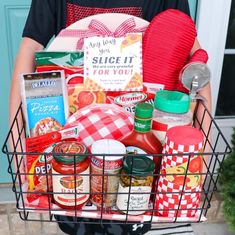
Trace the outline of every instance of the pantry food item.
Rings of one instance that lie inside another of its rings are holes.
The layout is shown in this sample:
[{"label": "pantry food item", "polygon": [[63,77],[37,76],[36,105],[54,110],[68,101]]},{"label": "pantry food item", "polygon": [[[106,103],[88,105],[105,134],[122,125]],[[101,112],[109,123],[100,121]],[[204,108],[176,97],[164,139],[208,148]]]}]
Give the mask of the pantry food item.
[{"label": "pantry food item", "polygon": [[35,57],[36,69],[37,72],[46,72],[54,70],[63,70],[65,74],[65,77],[72,74],[83,73],[84,57],[84,52],[82,51],[62,51],[50,51],[52,52],[46,51],[40,51],[35,53]]},{"label": "pantry food item", "polygon": [[62,125],[57,121],[53,118],[49,117],[45,117],[47,118],[42,119],[35,124],[35,126],[32,131],[33,132],[33,136],[39,136],[53,131],[57,131],[61,129],[62,127]]},{"label": "pantry food item", "polygon": [[26,118],[26,122],[30,138],[31,137],[41,135],[52,131],[59,130],[64,125],[68,115],[67,94],[65,86],[64,74],[63,71],[52,71],[54,72],[33,73],[27,74],[23,74],[21,78],[21,83],[22,99]]},{"label": "pantry food item", "polygon": [[69,76],[68,76],[66,80],[66,85],[68,93],[68,97],[69,111],[70,115],[71,115],[80,109],[91,104],[98,103],[105,103],[106,99],[106,96],[104,92],[100,91],[94,92],[96,91],[87,91],[84,86],[83,83],[83,74],[74,74]]},{"label": "pantry food item", "polygon": [[148,209],[149,201],[151,193],[153,180],[154,179],[153,175],[155,168],[154,161],[146,157],[137,155],[138,156],[128,156],[124,158],[123,167],[121,173],[119,186],[118,190],[117,205],[118,209],[124,213],[127,213],[131,215],[139,215],[144,213]]},{"label": "pantry food item", "polygon": [[117,105],[121,106],[125,110],[133,114],[134,116],[135,112],[135,107],[137,103],[143,102],[153,104],[154,102],[155,95],[157,91],[164,88],[164,86],[158,84],[148,83],[144,83],[143,85],[143,89],[142,91],[134,92],[106,92],[106,103],[116,104]]},{"label": "pantry food item", "polygon": [[[108,139],[99,140],[94,142],[91,148],[91,153],[95,155],[91,159],[91,199],[92,203],[99,207],[103,207],[106,208],[114,206],[116,202],[119,180],[119,176],[120,172],[123,162],[122,160],[123,158],[122,154],[125,154],[126,152],[125,146],[120,142],[115,140]],[[104,154],[109,154],[108,156]],[[116,155],[119,154],[119,156]]]},{"label": "pantry food item", "polygon": [[190,97],[186,94],[177,91],[159,90],[156,94],[154,102],[154,108],[152,130],[155,136],[158,138],[162,145],[164,145],[166,131],[170,128],[174,126],[186,126],[192,124],[192,116],[189,111],[190,103]]},{"label": "pantry food item", "polygon": [[[126,146],[127,152],[127,153],[142,154],[159,154],[162,152],[162,148],[161,144],[157,138],[155,137],[151,131],[152,124],[152,120],[153,106],[150,104],[141,102],[136,105],[135,115],[134,122],[134,130],[119,140]],[[157,172],[158,172],[160,168],[161,158],[157,156],[153,158],[155,163],[156,171]]]},{"label": "pantry food item", "polygon": [[48,147],[43,151],[45,154],[37,155],[26,155],[27,181],[28,179],[28,191],[27,198],[30,203],[40,197],[40,193],[44,193],[52,190],[52,181],[51,177],[52,161],[53,158],[52,155],[48,155],[48,153],[51,153],[55,145],[54,143],[53,145],[52,145]]},{"label": "pantry food item", "polygon": [[62,142],[54,147],[53,152],[54,159],[52,161],[52,173],[54,174],[52,178],[53,186],[53,196],[56,204],[62,208],[69,209],[81,209],[86,202],[87,202],[89,198],[90,186],[90,176],[89,178],[90,170],[90,158],[83,154],[87,154],[87,148],[82,144],[77,142],[71,141]]}]

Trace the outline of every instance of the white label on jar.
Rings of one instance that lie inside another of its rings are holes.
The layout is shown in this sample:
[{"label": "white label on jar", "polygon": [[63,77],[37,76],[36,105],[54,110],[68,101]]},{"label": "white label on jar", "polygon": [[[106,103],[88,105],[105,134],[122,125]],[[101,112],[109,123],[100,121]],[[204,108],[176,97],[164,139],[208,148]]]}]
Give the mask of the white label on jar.
[{"label": "white label on jar", "polygon": [[[53,194],[55,200],[62,205],[69,206],[73,206],[82,204],[87,201],[89,197],[90,181],[89,176],[80,176],[80,174],[89,174],[90,171],[88,166],[88,168],[87,169],[79,174],[76,175],[76,179],[75,177],[74,175],[62,175],[54,170],[53,168],[52,173],[55,174],[59,174],[57,175],[53,175],[53,192],[56,193],[62,193],[60,194]],[[75,199],[75,189],[77,193]],[[82,194],[84,193],[89,193],[87,194]],[[75,185],[75,180],[76,180],[76,184]],[[76,202],[75,204],[75,200],[76,198]]]},{"label": "white label on jar", "polygon": [[[126,149],[127,154],[147,154],[144,150],[135,146],[127,146]],[[153,157],[151,156],[146,156],[149,158],[153,160]]]},{"label": "white label on jar", "polygon": [[[128,214],[133,215],[139,215],[145,213],[148,208],[151,190],[151,187],[147,186],[131,186],[130,195],[129,192],[129,187],[123,187],[120,183],[118,193],[116,205],[118,209],[125,213],[127,213],[127,209],[128,210]],[[126,193],[124,194],[119,194],[121,193]],[[134,193],[139,193],[137,194],[132,194]]]}]

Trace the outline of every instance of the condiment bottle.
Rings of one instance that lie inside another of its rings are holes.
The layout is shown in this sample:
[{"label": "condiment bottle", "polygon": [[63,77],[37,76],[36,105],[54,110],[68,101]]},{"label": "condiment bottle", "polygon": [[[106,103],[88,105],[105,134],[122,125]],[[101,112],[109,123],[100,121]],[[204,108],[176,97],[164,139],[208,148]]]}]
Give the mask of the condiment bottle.
[{"label": "condiment bottle", "polygon": [[187,126],[192,124],[192,116],[189,111],[190,103],[190,97],[186,94],[177,91],[159,90],[156,94],[154,102],[154,106],[153,119],[152,130],[155,136],[158,138],[162,145],[164,145],[166,132],[169,128],[176,126]]},{"label": "condiment bottle", "polygon": [[131,215],[137,215],[145,213],[148,208],[149,201],[151,193],[153,180],[153,174],[155,167],[154,161],[147,157],[136,155],[138,156],[128,156],[124,158],[123,167],[121,173],[120,180],[116,205],[117,205],[118,209],[124,213],[127,213]]},{"label": "condiment bottle", "polygon": [[53,196],[56,204],[62,208],[69,209],[81,209],[86,202],[87,202],[89,198],[90,186],[90,176],[89,178],[90,170],[90,160],[88,156],[82,155],[87,153],[87,148],[83,144],[76,142],[70,141],[62,142],[56,145],[53,150],[53,154],[54,158],[52,161],[52,168],[53,177],[52,175],[53,189]]},{"label": "condiment bottle", "polygon": [[[92,203],[99,207],[107,208],[115,205],[116,203],[117,194],[119,182],[120,171],[123,165],[123,155],[126,154],[126,150],[124,144],[116,140],[108,139],[103,139],[94,142],[91,147],[92,158],[91,159],[91,199]],[[108,156],[105,154],[109,154]]]},{"label": "condiment bottle", "polygon": [[[138,154],[158,154],[162,153],[162,147],[160,142],[154,135],[151,130],[152,124],[153,105],[146,103],[138,103],[136,106],[134,122],[134,127],[133,131],[125,136],[120,140],[126,147],[127,153]],[[160,168],[161,158],[157,156],[156,155],[153,159],[155,163],[155,168],[156,166],[155,173],[156,171],[157,173]]]}]

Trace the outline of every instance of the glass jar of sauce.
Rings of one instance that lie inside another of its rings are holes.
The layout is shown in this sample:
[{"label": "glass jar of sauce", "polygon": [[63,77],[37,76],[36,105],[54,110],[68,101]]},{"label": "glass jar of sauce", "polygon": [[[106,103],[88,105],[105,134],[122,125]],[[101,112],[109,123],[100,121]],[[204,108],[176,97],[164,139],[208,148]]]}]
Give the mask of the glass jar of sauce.
[{"label": "glass jar of sauce", "polygon": [[118,209],[124,213],[127,213],[131,215],[139,215],[145,213],[148,208],[154,177],[153,176],[155,165],[153,160],[147,157],[135,155],[136,156],[128,156],[124,159],[123,166],[121,173],[119,186],[116,207],[117,205]]},{"label": "glass jar of sauce", "polygon": [[77,142],[69,141],[67,142],[62,142],[56,145],[53,150],[53,154],[54,158],[52,161],[52,169],[53,177],[52,175],[53,191],[53,196],[56,204],[65,209],[81,209],[86,202],[87,202],[89,198],[90,182],[90,176],[89,178],[90,170],[90,161],[89,157],[82,155],[87,153],[87,148],[82,144]]}]

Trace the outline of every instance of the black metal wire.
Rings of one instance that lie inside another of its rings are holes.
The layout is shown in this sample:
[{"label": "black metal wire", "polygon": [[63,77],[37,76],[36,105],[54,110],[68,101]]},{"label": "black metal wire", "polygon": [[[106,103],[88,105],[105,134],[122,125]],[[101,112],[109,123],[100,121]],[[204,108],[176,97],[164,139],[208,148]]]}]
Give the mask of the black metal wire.
[{"label": "black metal wire", "polygon": [[[158,173],[153,175],[154,179],[158,179],[163,176],[183,176],[184,178],[182,191],[170,192],[158,192],[154,190],[150,194],[151,202],[149,209],[145,212],[150,216],[150,220],[144,222],[152,224],[161,223],[154,220],[154,215],[164,212],[174,212],[176,216],[170,221],[164,221],[164,223],[182,223],[186,222],[197,223],[202,221],[203,216],[206,216],[208,210],[211,206],[211,202],[213,195],[217,188],[219,173],[216,168],[220,166],[224,160],[225,156],[231,152],[231,148],[217,124],[203,103],[201,103],[204,107],[204,112],[200,121],[195,114],[194,121],[194,126],[197,126],[202,132],[205,138],[204,151],[206,145],[209,145],[211,152],[207,152],[191,154],[180,154],[180,156],[189,155],[186,173],[180,174],[173,173],[169,174],[162,174]],[[40,153],[42,152],[30,153],[24,152],[24,145],[23,140],[26,135],[26,128],[20,124],[23,118],[22,104],[17,111],[16,115],[13,121],[1,151],[7,156],[9,166],[8,171],[11,176],[12,182],[12,190],[15,195],[16,201],[16,206],[19,211],[20,219],[29,221],[58,222],[52,215],[66,211],[65,209],[53,209],[53,195],[62,193],[48,191],[39,194],[47,197],[48,203],[48,208],[41,208],[33,209],[25,203],[25,198],[30,194],[38,196],[39,192],[29,192],[23,188],[22,177],[25,177],[36,174],[19,171],[25,167],[26,159],[28,155],[43,155],[45,160],[44,165],[46,171],[44,175],[46,178],[46,185],[48,190],[51,178],[54,174],[48,171],[47,164],[47,155],[54,155],[51,153]],[[137,222],[129,220],[132,210],[127,206],[124,215],[125,219],[120,221],[108,220],[104,217],[106,213],[119,212],[115,207],[107,209],[105,204],[107,195],[117,194],[117,192],[105,192],[104,187],[105,177],[117,175],[115,174],[110,174],[105,171],[105,156],[113,157],[113,154],[97,154],[95,155],[103,157],[103,166],[102,173],[98,174],[94,174],[94,176],[102,177],[102,192],[82,193],[83,194],[101,195],[101,205],[99,209],[100,215],[98,219],[87,221],[89,220],[79,221],[79,213],[91,211],[95,212],[98,210],[91,210],[92,206],[88,201],[88,206],[80,210],[73,211],[75,219],[72,222],[91,224],[132,224]],[[185,190],[186,180],[187,176],[197,174],[187,173],[191,156],[202,155],[208,156],[209,162],[203,159],[203,165],[206,169],[206,171],[197,175],[205,178],[200,191],[194,193],[201,193],[201,202],[198,208],[185,209],[181,208],[183,194],[189,192]],[[155,208],[155,203],[159,194],[172,194],[179,195],[179,203],[177,209],[163,209]],[[199,212],[199,216],[191,221],[179,219],[179,213],[183,210],[194,210]],[[203,130],[203,126],[206,116],[210,117],[210,123],[207,131]],[[217,134],[213,143],[210,141],[210,134],[213,125]],[[34,213],[44,213],[47,217],[36,218],[31,215]],[[128,199],[127,204],[129,205],[131,195],[133,196],[139,193],[133,193],[129,187]],[[142,156],[161,157],[162,154],[141,154]],[[224,151],[216,150],[220,142],[224,147]],[[130,186],[132,185],[133,174],[124,174],[130,177]],[[81,194],[75,190],[74,197],[77,206],[77,194]],[[76,172],[75,155],[71,154],[74,158],[74,172]],[[158,188],[158,180],[156,180],[156,185],[152,185],[154,189]],[[76,179],[79,175],[75,173],[73,176],[76,184]],[[92,157],[92,154],[82,154],[85,156]],[[81,174],[81,176],[90,176],[90,174]],[[132,157],[131,171],[132,173],[133,159]],[[70,191],[62,194],[72,194]],[[12,149],[8,148],[12,142]],[[120,154],[115,154],[115,156],[123,156]],[[70,174],[61,174],[64,175],[72,175]],[[172,154],[164,154],[166,156]]]}]

